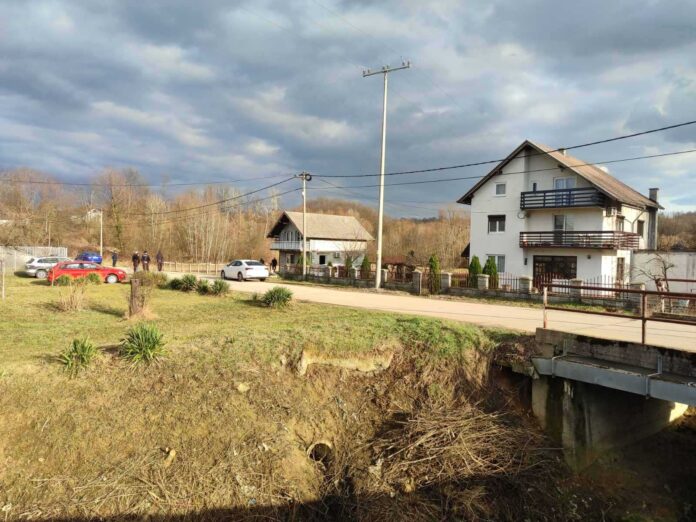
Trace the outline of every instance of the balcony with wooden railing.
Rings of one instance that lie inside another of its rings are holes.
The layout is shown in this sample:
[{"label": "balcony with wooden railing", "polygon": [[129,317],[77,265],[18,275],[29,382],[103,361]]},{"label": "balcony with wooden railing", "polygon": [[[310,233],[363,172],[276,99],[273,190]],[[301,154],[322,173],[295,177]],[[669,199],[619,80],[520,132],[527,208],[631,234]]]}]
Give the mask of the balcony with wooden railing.
[{"label": "balcony with wooden railing", "polygon": [[520,206],[521,210],[552,208],[591,207],[606,207],[607,199],[604,194],[592,187],[585,188],[561,189],[521,192]]},{"label": "balcony with wooden railing", "polygon": [[[302,251],[302,241],[294,241],[274,240],[270,246],[270,250],[289,251]],[[309,248],[309,241],[307,245]]]},{"label": "balcony with wooden railing", "polygon": [[618,231],[541,231],[537,232],[520,232],[519,246],[523,248],[581,248],[621,250],[629,250],[638,249],[640,236],[634,233]]}]

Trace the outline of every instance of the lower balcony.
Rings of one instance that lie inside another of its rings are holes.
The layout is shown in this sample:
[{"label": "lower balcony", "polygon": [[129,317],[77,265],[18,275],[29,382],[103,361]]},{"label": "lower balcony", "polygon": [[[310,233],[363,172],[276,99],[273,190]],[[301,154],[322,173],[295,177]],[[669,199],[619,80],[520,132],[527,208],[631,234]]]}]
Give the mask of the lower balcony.
[{"label": "lower balcony", "polygon": [[520,232],[519,246],[523,248],[581,248],[623,250],[629,250],[638,249],[640,236],[634,233],[618,231],[542,231],[538,232]]},{"label": "lower balcony", "polygon": [[282,241],[274,240],[270,246],[270,250],[287,251],[302,251],[302,241]]}]

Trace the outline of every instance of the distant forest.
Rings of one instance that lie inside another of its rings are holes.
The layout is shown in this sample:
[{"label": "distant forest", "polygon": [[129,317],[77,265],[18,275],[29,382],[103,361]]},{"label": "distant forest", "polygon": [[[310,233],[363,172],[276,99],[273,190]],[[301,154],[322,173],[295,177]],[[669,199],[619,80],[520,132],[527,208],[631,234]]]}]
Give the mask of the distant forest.
[{"label": "distant forest", "polygon": [[690,212],[678,212],[661,214],[658,219],[659,239],[659,250],[696,250],[696,211]]},{"label": "distant forest", "polygon": [[[272,259],[276,253],[269,250],[270,242],[266,235],[283,210],[302,210],[282,207],[279,191],[273,190],[245,198],[239,187],[218,185],[173,192],[168,186],[151,187],[135,169],[108,169],[91,178],[85,186],[65,186],[49,175],[29,169],[18,169],[0,173],[0,245],[66,245],[71,255],[81,250],[96,250],[99,245],[99,215],[89,209],[103,209],[105,254],[115,249],[127,258],[133,250],[156,252],[161,249],[167,260],[220,262],[238,258]],[[443,267],[456,268],[462,263],[461,254],[469,241],[469,214],[464,207],[439,211],[439,216],[428,219],[413,219],[385,216],[384,237],[384,256],[402,259],[418,265],[425,264],[432,253],[438,256]],[[308,212],[355,216],[376,237],[377,212],[374,208],[348,200],[325,198],[310,198],[307,205]],[[368,258],[374,262],[376,244],[374,240],[368,247]]]}]

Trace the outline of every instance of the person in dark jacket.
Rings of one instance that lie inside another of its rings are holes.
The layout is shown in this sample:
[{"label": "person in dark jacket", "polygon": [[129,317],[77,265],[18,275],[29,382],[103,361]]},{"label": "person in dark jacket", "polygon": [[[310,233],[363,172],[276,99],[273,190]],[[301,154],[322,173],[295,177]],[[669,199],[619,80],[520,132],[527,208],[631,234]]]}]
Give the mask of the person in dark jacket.
[{"label": "person in dark jacket", "polygon": [[156,255],[157,269],[160,273],[163,269],[164,257],[160,249],[157,253]]},{"label": "person in dark jacket", "polygon": [[115,267],[116,267],[118,259],[118,254],[116,251],[112,251],[112,256],[111,254],[112,262],[112,266]]},{"label": "person in dark jacket", "polygon": [[147,272],[149,272],[149,266],[151,259],[146,249],[141,256],[141,261],[143,266],[143,270]]},{"label": "person in dark jacket", "polygon": [[138,267],[140,263],[140,257],[138,251],[135,251],[132,256],[133,270],[135,272],[137,272]]},{"label": "person in dark jacket", "polygon": [[271,264],[272,272],[274,273],[276,272],[278,263],[276,258],[274,257],[271,262]]}]

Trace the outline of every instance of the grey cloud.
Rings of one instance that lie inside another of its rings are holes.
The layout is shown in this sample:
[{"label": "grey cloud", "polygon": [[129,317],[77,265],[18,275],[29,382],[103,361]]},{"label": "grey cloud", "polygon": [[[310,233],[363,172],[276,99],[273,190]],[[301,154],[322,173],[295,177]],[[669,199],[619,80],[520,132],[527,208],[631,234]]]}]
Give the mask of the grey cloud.
[{"label": "grey cloud", "polygon": [[[466,162],[503,156],[526,137],[557,147],[689,119],[696,113],[694,48],[696,40],[687,26],[696,17],[693,2],[605,4],[598,1],[560,7],[554,2],[394,2],[307,0],[302,2],[138,1],[73,3],[56,1],[0,5],[0,17],[10,21],[0,47],[0,165],[29,165],[72,180],[111,165],[134,165],[155,182],[163,173],[174,181],[262,176],[303,169],[326,173],[375,173],[378,164],[382,94],[380,77],[361,78],[362,67],[398,62],[401,57],[413,59],[414,67],[391,77],[387,169],[394,171]],[[582,159],[593,161],[694,146],[696,130],[683,130],[577,152]],[[386,192],[393,201],[449,201],[466,191],[472,182],[392,187]],[[685,163],[645,162],[611,167],[613,173],[644,191],[658,168],[666,168],[672,176],[685,176]],[[484,174],[485,168],[449,172],[438,177]],[[404,207],[396,213],[427,215],[433,211]],[[375,189],[355,189],[365,198],[374,198]],[[341,181],[342,186],[368,184],[360,179]]]}]

